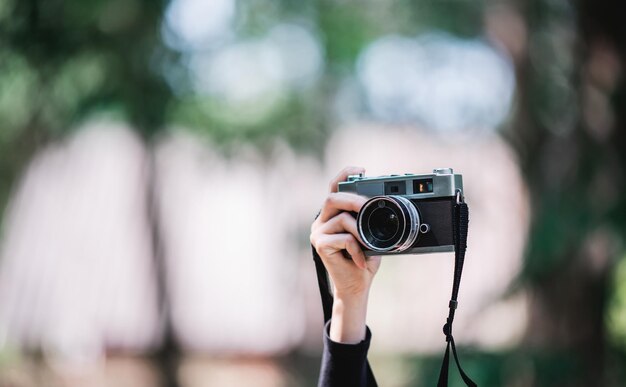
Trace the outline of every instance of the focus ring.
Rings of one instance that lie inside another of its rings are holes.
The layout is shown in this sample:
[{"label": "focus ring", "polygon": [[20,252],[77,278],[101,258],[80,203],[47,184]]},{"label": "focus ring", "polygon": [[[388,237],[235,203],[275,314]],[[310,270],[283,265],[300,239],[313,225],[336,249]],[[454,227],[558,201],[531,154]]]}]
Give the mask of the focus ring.
[{"label": "focus ring", "polygon": [[[412,246],[418,237],[420,224],[420,218],[417,209],[411,201],[401,196],[390,195],[388,196],[376,196],[367,201],[362,208],[357,217],[357,228],[362,241],[371,250],[377,252],[401,252]],[[389,234],[392,227],[396,227],[394,233],[389,238],[383,239]]]}]

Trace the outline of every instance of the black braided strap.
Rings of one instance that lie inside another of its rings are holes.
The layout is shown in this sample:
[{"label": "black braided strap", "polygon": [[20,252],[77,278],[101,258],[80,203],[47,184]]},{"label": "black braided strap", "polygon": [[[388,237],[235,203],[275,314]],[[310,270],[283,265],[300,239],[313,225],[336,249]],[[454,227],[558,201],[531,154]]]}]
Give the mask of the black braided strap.
[{"label": "black braided strap", "polygon": [[334,300],[330,290],[328,275],[324,265],[321,259],[314,246],[310,246],[312,247],[312,253],[315,264],[319,290],[322,303],[324,319],[324,323],[326,323],[331,319],[332,313],[332,309]]},{"label": "black braided strap", "polygon": [[461,367],[452,333],[452,328],[455,314],[458,304],[457,300],[467,244],[468,225],[469,219],[468,208],[466,203],[462,202],[455,205],[454,216],[454,231],[455,257],[454,278],[451,299],[449,303],[449,313],[445,324],[443,328],[443,332],[446,337],[447,344],[439,376],[438,387],[448,387],[448,375],[450,352],[451,348],[459,372],[463,380],[468,387],[477,387],[476,383],[471,380]]}]

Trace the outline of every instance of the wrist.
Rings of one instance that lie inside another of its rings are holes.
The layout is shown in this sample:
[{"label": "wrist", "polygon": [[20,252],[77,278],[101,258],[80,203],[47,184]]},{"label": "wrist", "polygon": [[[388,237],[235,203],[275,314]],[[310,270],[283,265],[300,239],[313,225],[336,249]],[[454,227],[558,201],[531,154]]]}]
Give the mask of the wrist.
[{"label": "wrist", "polygon": [[369,294],[367,290],[360,292],[348,292],[337,290],[335,287],[333,290],[333,296],[334,300],[339,301],[345,306],[354,309],[359,309],[366,308],[368,300]]},{"label": "wrist", "polygon": [[366,321],[368,293],[358,294],[359,295],[352,294],[348,296],[342,295],[335,295],[332,313],[332,320],[329,333],[330,339],[336,342],[350,344],[356,344],[364,340],[366,332]]}]

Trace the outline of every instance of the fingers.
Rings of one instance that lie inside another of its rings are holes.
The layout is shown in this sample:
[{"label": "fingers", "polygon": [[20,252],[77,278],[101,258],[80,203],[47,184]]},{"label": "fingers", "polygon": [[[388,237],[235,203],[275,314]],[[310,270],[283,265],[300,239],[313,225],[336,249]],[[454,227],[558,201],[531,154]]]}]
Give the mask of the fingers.
[{"label": "fingers", "polygon": [[322,223],[327,221],[342,211],[354,212],[358,212],[367,200],[366,198],[350,193],[336,193],[338,192],[329,194],[322,208],[319,219]]},{"label": "fingers", "polygon": [[351,193],[337,192],[339,182],[345,181],[349,175],[364,173],[365,169],[360,167],[346,167],[330,183],[329,188],[330,192],[323,206],[319,216],[312,224],[310,240],[320,255],[330,258],[339,256],[344,259],[341,253],[344,249],[351,257],[356,266],[362,269],[367,269],[366,259],[358,240],[360,240],[355,219],[349,212],[358,212],[367,200],[367,198]]},{"label": "fingers", "polygon": [[334,178],[331,181],[329,187],[329,192],[334,193],[332,192],[337,192],[338,188],[338,183],[346,180],[349,175],[354,175],[365,172],[365,169],[361,167],[346,167]]},{"label": "fingers", "polygon": [[325,223],[322,224],[319,228],[319,232],[326,234],[336,234],[343,233],[347,232],[353,235],[357,240],[361,241],[358,231],[357,226],[356,220],[350,213],[344,212],[335,216]]},{"label": "fingers", "polygon": [[[341,234],[324,234],[318,238],[316,248],[321,256],[325,256],[331,258],[341,251],[346,250],[357,267],[363,269],[367,269],[366,258],[358,242],[352,234],[343,233]],[[340,259],[344,259],[342,254]]]},{"label": "fingers", "polygon": [[362,269],[367,269],[367,265],[366,258],[359,244],[353,236],[346,244],[346,249],[351,258],[355,262],[356,266]]}]

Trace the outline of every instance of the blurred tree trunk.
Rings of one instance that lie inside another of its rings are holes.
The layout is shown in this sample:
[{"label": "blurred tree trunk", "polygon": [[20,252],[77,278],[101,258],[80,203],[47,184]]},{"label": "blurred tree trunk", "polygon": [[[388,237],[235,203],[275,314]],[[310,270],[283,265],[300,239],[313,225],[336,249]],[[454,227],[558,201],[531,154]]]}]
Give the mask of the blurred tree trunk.
[{"label": "blurred tree trunk", "polygon": [[565,374],[557,380],[548,380],[537,375],[535,384],[590,386],[607,385],[607,341],[604,321],[608,295],[611,270],[619,252],[614,246],[624,232],[625,199],[622,195],[626,168],[624,132],[624,114],[626,110],[623,81],[620,77],[626,54],[624,39],[626,24],[619,20],[624,16],[619,2],[582,0],[575,4],[536,0],[531,3],[518,2],[527,16],[529,35],[529,54],[518,69],[520,82],[520,119],[510,139],[517,151],[531,193],[533,217],[523,280],[530,286],[531,310],[526,342],[531,347],[561,356],[568,363]]}]

